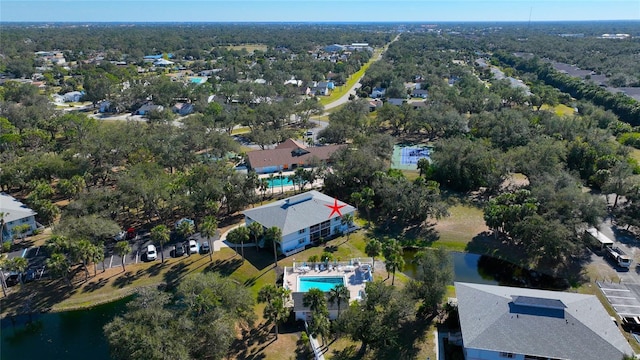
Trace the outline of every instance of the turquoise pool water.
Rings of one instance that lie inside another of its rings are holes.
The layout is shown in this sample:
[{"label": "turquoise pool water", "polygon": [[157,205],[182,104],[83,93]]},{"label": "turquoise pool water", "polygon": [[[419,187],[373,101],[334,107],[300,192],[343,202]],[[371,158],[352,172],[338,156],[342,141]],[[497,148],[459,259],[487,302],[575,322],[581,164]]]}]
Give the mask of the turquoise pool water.
[{"label": "turquoise pool water", "polygon": [[293,182],[286,177],[283,178],[277,178],[269,179],[267,180],[269,189],[270,188],[282,186],[289,186],[293,185]]},{"label": "turquoise pool water", "polygon": [[340,284],[344,284],[344,277],[328,276],[302,276],[298,278],[299,287],[298,285],[298,292],[308,292],[312,288],[317,288],[325,292],[329,291],[335,287]]},{"label": "turquoise pool water", "polygon": [[207,79],[198,77],[194,77],[190,79],[191,83],[200,84],[206,82],[206,80]]}]

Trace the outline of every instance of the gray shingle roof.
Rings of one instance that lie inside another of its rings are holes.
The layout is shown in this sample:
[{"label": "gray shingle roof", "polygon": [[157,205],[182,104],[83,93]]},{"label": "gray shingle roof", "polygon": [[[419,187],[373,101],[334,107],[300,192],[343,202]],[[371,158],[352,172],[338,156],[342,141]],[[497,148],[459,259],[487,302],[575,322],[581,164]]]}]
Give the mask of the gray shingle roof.
[{"label": "gray shingle roof", "polygon": [[36,215],[37,213],[13,197],[5,193],[0,193],[0,212],[4,213],[4,220],[6,223]]},{"label": "gray shingle roof", "polygon": [[632,349],[595,296],[572,293],[465,283],[455,283],[464,347],[485,350],[563,359],[597,360],[608,359],[616,360],[622,358],[623,354],[633,354]]},{"label": "gray shingle roof", "polygon": [[[329,217],[332,211],[327,205],[334,205],[334,198],[328,196],[317,191],[313,190],[311,191],[242,212],[246,216],[268,228],[274,226],[279,227],[282,231],[283,236],[311,226],[340,216],[336,213]],[[341,201],[337,201],[339,205],[347,205],[339,210],[343,214],[355,211],[354,207]]]}]

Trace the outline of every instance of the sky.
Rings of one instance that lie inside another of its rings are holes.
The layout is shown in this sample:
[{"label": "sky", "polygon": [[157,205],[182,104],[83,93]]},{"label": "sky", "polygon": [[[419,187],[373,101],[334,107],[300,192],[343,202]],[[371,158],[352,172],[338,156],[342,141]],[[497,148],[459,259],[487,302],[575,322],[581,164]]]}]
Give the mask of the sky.
[{"label": "sky", "polygon": [[640,20],[640,0],[494,0],[490,1],[480,0],[297,0],[274,1],[270,0],[131,0],[50,0],[46,1],[24,0],[0,0],[0,22],[194,22],[428,22],[451,21],[552,21],[617,20]]}]

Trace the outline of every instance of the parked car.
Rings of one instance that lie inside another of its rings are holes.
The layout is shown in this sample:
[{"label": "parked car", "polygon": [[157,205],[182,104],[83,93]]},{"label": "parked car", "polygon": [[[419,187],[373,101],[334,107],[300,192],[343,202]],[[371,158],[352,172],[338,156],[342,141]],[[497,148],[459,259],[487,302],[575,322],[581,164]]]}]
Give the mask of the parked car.
[{"label": "parked car", "polygon": [[147,248],[146,252],[146,256],[148,261],[152,261],[157,259],[157,254],[156,247],[153,245],[148,245]]},{"label": "parked car", "polygon": [[36,269],[30,268],[23,274],[24,283],[34,281],[36,278]]},{"label": "parked car", "polygon": [[5,282],[8,288],[9,287],[19,284],[17,283],[20,283],[20,274],[16,273],[13,273],[5,277]]},{"label": "parked car", "polygon": [[174,248],[174,256],[177,257],[181,257],[185,255],[185,250],[183,245],[181,244],[177,244]]},{"label": "parked car", "polygon": [[114,236],[114,240],[117,241],[121,241],[125,239],[127,234],[127,232],[125,231],[121,231],[121,232]]},{"label": "parked car", "polygon": [[202,254],[206,254],[210,252],[211,251],[210,246],[208,241],[205,241],[201,244],[200,251]]},{"label": "parked car", "polygon": [[198,252],[198,246],[196,241],[194,240],[189,240],[188,245],[188,250],[190,255],[193,254],[197,254]]},{"label": "parked car", "polygon": [[312,136],[313,136],[313,131],[307,131],[305,135],[309,137]]},{"label": "parked car", "polygon": [[136,238],[137,236],[137,234],[135,228],[131,227],[127,229],[126,234],[126,240],[131,240]]},{"label": "parked car", "polygon": [[630,330],[640,330],[640,317],[636,316],[628,316],[622,318],[622,326]]}]

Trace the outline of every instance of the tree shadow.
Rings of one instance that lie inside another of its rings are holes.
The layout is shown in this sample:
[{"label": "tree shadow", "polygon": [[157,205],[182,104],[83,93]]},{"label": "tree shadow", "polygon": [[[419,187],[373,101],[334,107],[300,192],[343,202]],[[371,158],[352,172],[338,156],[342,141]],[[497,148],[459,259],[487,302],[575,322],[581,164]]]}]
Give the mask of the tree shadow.
[{"label": "tree shadow", "polygon": [[187,265],[183,261],[173,264],[168,271],[163,275],[164,280],[167,284],[170,287],[174,286],[179,280],[187,274],[189,270]]},{"label": "tree shadow", "polygon": [[223,259],[225,260],[217,259],[215,260],[206,267],[204,271],[207,272],[216,272],[222,276],[227,277],[234,273],[243,263],[241,258],[233,257],[234,258]]},{"label": "tree shadow", "polygon": [[95,291],[105,286],[108,282],[108,278],[101,278],[100,280],[96,281],[91,281],[86,284],[82,289],[82,292],[86,293]]},{"label": "tree shadow", "polygon": [[162,268],[164,267],[164,263],[155,263],[155,264],[145,270],[145,271],[148,275],[150,277],[158,276],[161,272]]},{"label": "tree shadow", "polygon": [[[273,249],[260,249],[256,247],[245,247],[244,252],[245,260],[247,261],[259,271],[263,270],[269,267],[273,267],[274,263]],[[241,260],[241,248],[230,248],[237,253],[238,258]]]},{"label": "tree shadow", "polygon": [[134,274],[130,271],[128,271],[125,273],[121,275],[113,282],[112,286],[115,287],[119,288],[123,288],[130,285],[142,275],[143,272],[144,271],[140,270]]},{"label": "tree shadow", "polygon": [[338,360],[353,360],[362,359],[363,355],[357,349],[355,345],[350,345],[345,348],[341,350],[334,350],[330,353],[332,353],[331,359]]}]

